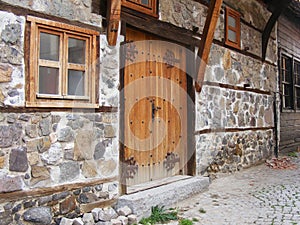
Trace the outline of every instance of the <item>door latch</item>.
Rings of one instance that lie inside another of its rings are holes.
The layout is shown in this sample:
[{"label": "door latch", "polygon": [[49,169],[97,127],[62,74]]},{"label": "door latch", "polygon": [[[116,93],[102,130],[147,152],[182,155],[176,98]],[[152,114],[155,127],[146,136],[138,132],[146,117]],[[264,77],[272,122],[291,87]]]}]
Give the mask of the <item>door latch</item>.
[{"label": "door latch", "polygon": [[157,105],[156,107],[154,101],[152,101],[152,119],[153,121],[155,117],[155,113],[160,109],[162,108],[158,106]]}]

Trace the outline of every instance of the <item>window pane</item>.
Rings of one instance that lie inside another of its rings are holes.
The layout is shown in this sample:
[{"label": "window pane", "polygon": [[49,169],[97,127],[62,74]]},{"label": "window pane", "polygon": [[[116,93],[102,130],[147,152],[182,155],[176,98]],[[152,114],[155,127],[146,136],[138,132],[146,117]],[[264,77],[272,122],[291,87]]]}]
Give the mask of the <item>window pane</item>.
[{"label": "window pane", "polygon": [[51,60],[55,61],[59,61],[59,55],[60,41],[60,37],[57,35],[50,34],[41,32],[40,35],[40,59]]},{"label": "window pane", "polygon": [[84,96],[84,73],[83,71],[69,70],[68,71],[68,95]]},{"label": "window pane", "polygon": [[289,84],[283,84],[283,101],[284,99],[283,106],[286,108],[293,108],[293,98],[294,100],[293,95],[293,86]]},{"label": "window pane", "polygon": [[228,18],[228,25],[235,28],[236,26],[236,19],[233,17],[229,15]]},{"label": "window pane", "polygon": [[299,75],[297,74],[296,73],[295,80],[296,85],[300,85],[300,73]]},{"label": "window pane", "polygon": [[236,32],[232,31],[233,30],[228,29],[228,40],[236,43],[237,42],[236,37],[237,39],[236,35]]},{"label": "window pane", "polygon": [[286,57],[282,57],[282,81],[289,82],[287,83],[292,83],[292,79],[291,66],[291,59]]},{"label": "window pane", "polygon": [[55,68],[51,68],[39,66],[39,93],[42,94],[59,94],[59,69]]},{"label": "window pane", "polygon": [[296,93],[297,105],[298,110],[300,107],[300,88],[296,88]]},{"label": "window pane", "polygon": [[300,63],[296,62],[295,61],[294,67],[295,81],[296,84],[299,85],[300,85]]},{"label": "window pane", "polygon": [[285,98],[285,108],[292,108],[292,104],[291,100],[293,100],[289,97],[287,96],[283,97]]},{"label": "window pane", "polygon": [[290,96],[290,91],[288,85],[284,85],[284,95],[286,96]]},{"label": "window pane", "polygon": [[86,41],[72,38],[69,38],[68,41],[68,62],[71,63],[81,64],[85,64],[85,51]]},{"label": "window pane", "polygon": [[145,5],[149,5],[149,0],[141,0],[141,3]]}]

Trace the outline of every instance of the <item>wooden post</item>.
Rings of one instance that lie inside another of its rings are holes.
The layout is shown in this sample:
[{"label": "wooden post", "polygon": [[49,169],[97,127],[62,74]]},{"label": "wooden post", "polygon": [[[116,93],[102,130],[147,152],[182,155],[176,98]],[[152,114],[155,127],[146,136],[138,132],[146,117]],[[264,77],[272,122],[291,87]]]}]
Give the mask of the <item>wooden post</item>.
[{"label": "wooden post", "polygon": [[198,54],[198,57],[196,65],[196,71],[198,71],[197,79],[195,84],[195,88],[197,92],[200,92],[201,90],[207,63],[208,61],[210,50],[214,35],[214,33],[220,13],[220,11],[222,4],[223,0],[210,0],[210,5],[208,10],[208,14],[206,20],[202,36],[200,43]]},{"label": "wooden post", "polygon": [[121,0],[108,0],[107,15],[107,23],[108,21],[107,30],[107,40],[109,45],[114,46],[115,46],[117,42],[119,25],[121,12]]}]

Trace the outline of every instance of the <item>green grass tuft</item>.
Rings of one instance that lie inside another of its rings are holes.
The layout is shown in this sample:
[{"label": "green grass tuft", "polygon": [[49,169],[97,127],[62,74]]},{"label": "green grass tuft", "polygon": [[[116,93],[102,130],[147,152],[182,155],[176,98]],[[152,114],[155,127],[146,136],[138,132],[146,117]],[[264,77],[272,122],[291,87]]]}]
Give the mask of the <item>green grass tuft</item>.
[{"label": "green grass tuft", "polygon": [[159,206],[155,206],[151,208],[151,213],[150,217],[144,218],[141,219],[140,223],[144,225],[150,225],[158,223],[164,223],[168,222],[172,220],[178,220],[177,211],[171,210],[167,211],[169,210],[164,209],[164,206],[160,207]]},{"label": "green grass tuft", "polygon": [[193,221],[192,221],[188,219],[183,219],[179,221],[179,225],[193,225]]},{"label": "green grass tuft", "polygon": [[291,157],[297,158],[298,156],[297,152],[290,152],[289,151],[288,156]]}]

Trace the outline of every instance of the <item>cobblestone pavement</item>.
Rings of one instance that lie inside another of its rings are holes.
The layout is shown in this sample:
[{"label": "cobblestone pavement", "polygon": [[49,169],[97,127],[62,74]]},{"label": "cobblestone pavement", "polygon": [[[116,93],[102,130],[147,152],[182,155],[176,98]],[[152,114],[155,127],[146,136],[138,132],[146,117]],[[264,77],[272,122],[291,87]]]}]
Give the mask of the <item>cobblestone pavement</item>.
[{"label": "cobblestone pavement", "polygon": [[292,158],[293,162],[297,165],[297,169],[291,170],[288,169],[284,170],[273,169],[269,168],[265,165],[261,165],[244,170],[240,172],[213,180],[209,188],[209,190],[183,202],[176,204],[180,211],[180,215],[185,218],[194,219],[194,224],[215,225],[242,225],[247,224],[270,225],[300,225],[300,155],[298,152],[298,158]]}]

